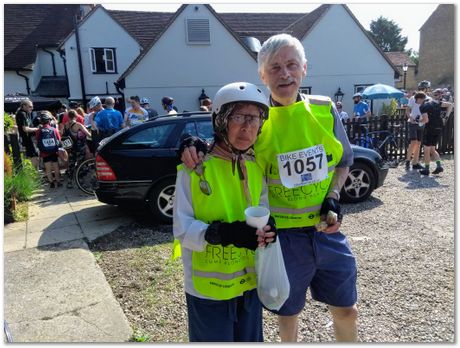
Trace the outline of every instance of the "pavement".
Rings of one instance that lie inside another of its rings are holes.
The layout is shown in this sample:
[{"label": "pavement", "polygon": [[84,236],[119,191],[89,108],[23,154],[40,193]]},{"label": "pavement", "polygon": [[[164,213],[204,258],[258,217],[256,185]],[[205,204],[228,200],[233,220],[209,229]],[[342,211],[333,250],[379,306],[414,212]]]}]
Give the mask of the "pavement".
[{"label": "pavement", "polygon": [[14,342],[124,342],[129,341],[133,333],[129,323],[87,244],[97,238],[132,222],[133,218],[121,213],[119,208],[99,203],[95,197],[84,194],[77,189],[65,189],[65,181],[63,187],[53,189],[43,188],[33,198],[29,205],[27,221],[4,225],[4,318],[7,322]]}]

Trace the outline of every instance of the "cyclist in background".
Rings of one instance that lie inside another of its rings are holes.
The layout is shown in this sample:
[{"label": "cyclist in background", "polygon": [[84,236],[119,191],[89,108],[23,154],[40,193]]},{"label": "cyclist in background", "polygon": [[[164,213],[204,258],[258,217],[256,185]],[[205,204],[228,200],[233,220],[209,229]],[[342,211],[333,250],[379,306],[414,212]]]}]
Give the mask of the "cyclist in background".
[{"label": "cyclist in background", "polygon": [[369,106],[366,102],[362,101],[362,95],[361,93],[357,93],[353,95],[354,106],[352,119],[356,118],[358,119],[362,119],[363,123],[364,122],[368,119],[367,118],[371,117],[371,112]]},{"label": "cyclist in background", "polygon": [[69,121],[64,127],[64,135],[68,136],[72,139],[73,145],[69,152],[69,164],[67,173],[68,177],[67,188],[73,188],[73,182],[75,169],[78,164],[85,160],[86,152],[86,143],[87,137],[91,136],[91,133],[87,130],[85,126],[77,121],[77,112],[72,109],[68,111]]},{"label": "cyclist in background", "polygon": [[144,97],[140,100],[141,107],[148,111],[148,119],[150,120],[158,116],[158,112],[154,109],[150,107],[150,103],[148,98]]},{"label": "cyclist in background", "polygon": [[129,102],[131,105],[131,107],[127,108],[125,112],[124,121],[127,127],[131,127],[136,125],[141,124],[147,120],[148,118],[148,113],[140,104],[140,100],[138,96],[131,96]]},{"label": "cyclist in background", "polygon": [[408,119],[409,136],[410,142],[407,152],[405,165],[405,169],[409,171],[411,161],[412,159],[412,169],[415,170],[423,169],[423,166],[419,162],[420,153],[420,149],[423,133],[424,127],[424,123],[421,122],[421,117],[420,106],[425,102],[426,96],[425,92],[418,91],[413,97],[414,102],[409,103],[409,105],[407,109]]},{"label": "cyclist in background", "polygon": [[433,99],[430,101],[425,103],[419,108],[422,115],[422,122],[425,123],[425,131],[423,140],[424,150],[424,158],[425,168],[418,172],[422,175],[428,176],[430,173],[429,169],[431,160],[436,162],[436,168],[431,174],[438,174],[444,171],[441,162],[440,154],[436,151],[436,146],[440,139],[443,126],[443,122],[441,116],[441,107],[448,107],[450,110],[454,105],[451,103],[442,101],[442,89],[438,88],[432,92]]},{"label": "cyclist in background", "polygon": [[113,97],[108,97],[105,101],[106,108],[100,111],[94,116],[92,130],[93,128],[98,135],[99,141],[114,134],[115,133],[125,127],[125,123],[122,115],[120,111],[114,109],[115,101]]},{"label": "cyclist in background", "polygon": [[174,99],[166,96],[162,98],[162,105],[165,112],[170,115],[174,115],[177,114],[177,108],[173,105]]},{"label": "cyclist in background", "polygon": [[95,95],[90,101],[88,105],[90,111],[89,118],[88,122],[89,121],[91,125],[91,142],[89,143],[90,151],[90,152],[94,154],[100,140],[94,120],[95,116],[101,111],[104,110],[102,103],[99,97]]}]

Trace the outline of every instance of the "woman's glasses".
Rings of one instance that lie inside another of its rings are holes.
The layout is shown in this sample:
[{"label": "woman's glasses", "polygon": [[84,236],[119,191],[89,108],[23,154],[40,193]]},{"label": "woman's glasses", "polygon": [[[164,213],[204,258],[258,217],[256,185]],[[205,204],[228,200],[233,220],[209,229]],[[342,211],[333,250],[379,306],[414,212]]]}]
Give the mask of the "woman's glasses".
[{"label": "woman's glasses", "polygon": [[199,163],[194,169],[195,172],[200,178],[199,184],[201,192],[205,194],[206,195],[211,195],[212,191],[210,186],[208,182],[206,180],[204,175],[204,171],[205,169],[202,163]]},{"label": "woman's glasses", "polygon": [[262,116],[235,114],[229,116],[230,121],[231,120],[235,123],[240,125],[246,122],[250,125],[252,126],[256,126],[260,125],[261,117]]}]

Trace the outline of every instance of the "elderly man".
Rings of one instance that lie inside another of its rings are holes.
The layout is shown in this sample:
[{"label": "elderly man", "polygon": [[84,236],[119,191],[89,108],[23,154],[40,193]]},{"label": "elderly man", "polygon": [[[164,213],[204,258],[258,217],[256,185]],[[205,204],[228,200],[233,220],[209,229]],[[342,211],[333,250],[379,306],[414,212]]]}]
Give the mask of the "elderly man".
[{"label": "elderly man", "polygon": [[[304,307],[308,286],[313,298],[328,305],[333,318],[334,330],[337,341],[355,341],[357,337],[357,300],[356,281],[357,275],[356,262],[346,238],[339,230],[342,218],[339,202],[339,195],[348,173],[348,167],[353,163],[353,154],[339,115],[330,98],[319,96],[306,96],[299,93],[299,87],[307,72],[305,53],[302,44],[295,38],[287,34],[279,34],[268,39],[263,45],[258,55],[259,73],[261,79],[271,92],[269,116],[254,147],[257,161],[265,173],[269,191],[269,202],[271,213],[275,218],[291,289],[289,297],[279,311],[271,311],[278,314],[280,335],[283,342],[297,341],[298,316]],[[188,167],[192,167],[201,161],[202,153],[197,154],[194,145],[184,149],[182,159]]]},{"label": "elderly man", "polygon": [[15,120],[22,143],[22,144],[26,151],[26,157],[30,159],[34,167],[38,169],[39,163],[38,153],[32,140],[36,131],[40,128],[36,127],[33,127],[32,116],[33,105],[32,101],[28,99],[25,99],[21,102],[20,107],[17,111],[15,116]]}]

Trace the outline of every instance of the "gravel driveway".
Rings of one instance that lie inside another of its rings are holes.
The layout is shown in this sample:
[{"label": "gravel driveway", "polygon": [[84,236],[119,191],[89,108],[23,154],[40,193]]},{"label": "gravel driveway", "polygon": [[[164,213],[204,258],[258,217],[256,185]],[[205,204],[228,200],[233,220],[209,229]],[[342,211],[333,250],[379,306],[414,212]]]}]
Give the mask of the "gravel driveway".
[{"label": "gravel driveway", "polygon": [[[390,170],[384,186],[376,190],[366,202],[358,204],[342,205],[345,214],[342,231],[348,236],[358,263],[358,282],[359,342],[454,342],[454,157],[444,157],[445,172],[438,176],[422,177],[416,172],[406,172],[402,166]],[[101,238],[92,245],[93,250],[98,252],[98,261],[123,309],[134,328],[151,341],[184,342],[187,336],[185,304],[180,272],[182,266],[171,266],[169,261],[172,238],[170,226],[150,226],[138,223]],[[312,301],[308,293],[306,307],[300,316],[299,329],[299,342],[333,342],[332,322],[326,306]],[[279,342],[276,316],[265,311],[264,332],[266,342]],[[132,262],[136,258],[141,261]]]}]

